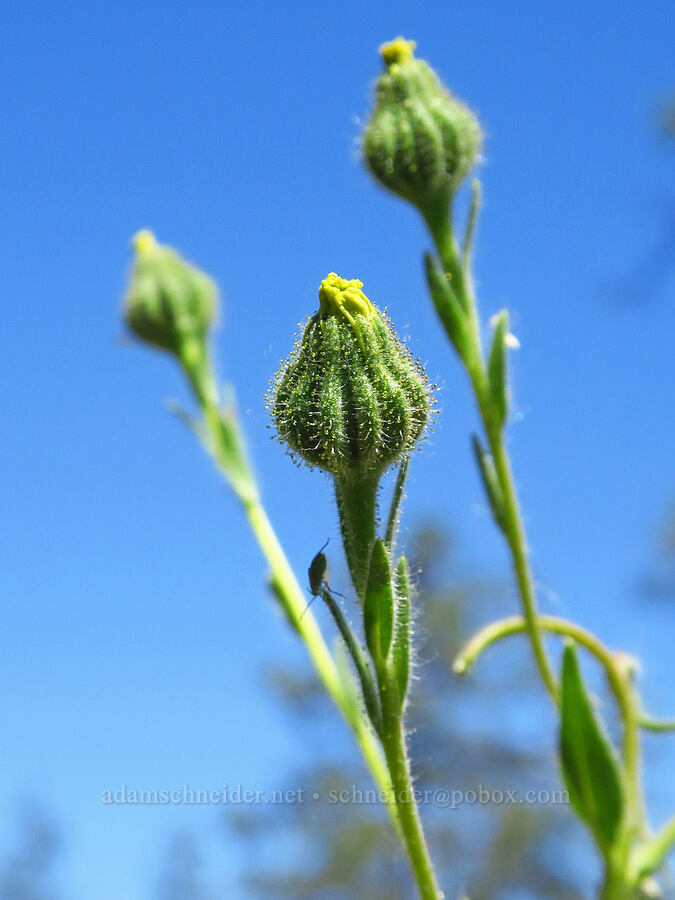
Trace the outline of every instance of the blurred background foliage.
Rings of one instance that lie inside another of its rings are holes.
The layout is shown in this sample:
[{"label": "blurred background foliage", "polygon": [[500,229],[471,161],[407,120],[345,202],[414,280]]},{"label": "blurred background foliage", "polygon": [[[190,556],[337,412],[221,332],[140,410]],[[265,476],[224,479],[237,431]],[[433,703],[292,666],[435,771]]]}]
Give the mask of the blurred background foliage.
[{"label": "blurred background foliage", "polygon": [[[416,580],[417,634],[417,673],[409,715],[416,787],[420,791],[454,790],[515,791],[520,799],[529,791],[557,791],[560,783],[539,687],[525,644],[519,639],[492,649],[466,679],[452,674],[452,661],[464,641],[481,624],[504,613],[508,603],[508,585],[476,575],[462,559],[455,536],[431,521],[409,535],[408,550]],[[367,796],[372,786],[335,711],[307,669],[271,667],[262,675],[286,710],[287,726],[321,749],[316,765],[293,767],[279,776],[279,790],[304,790],[304,802],[229,807],[212,825],[224,841],[236,844],[241,860],[243,895],[260,900],[411,900],[416,896],[382,807]],[[470,896],[474,900],[533,898],[576,900],[592,895],[596,874],[586,836],[563,804],[461,804],[457,810],[430,803],[423,809],[434,856],[448,897]],[[27,805],[19,818],[14,845],[0,865],[1,900],[66,900],[70,893],[57,889],[55,875],[64,846],[57,825],[41,809]],[[170,839],[154,886],[147,895],[154,900],[224,900],[225,895],[205,866],[197,836],[184,830]],[[672,603],[675,568],[675,513],[669,513],[661,530],[653,561],[642,580],[644,596]],[[365,802],[336,803],[329,800],[329,792],[360,790]]]}]

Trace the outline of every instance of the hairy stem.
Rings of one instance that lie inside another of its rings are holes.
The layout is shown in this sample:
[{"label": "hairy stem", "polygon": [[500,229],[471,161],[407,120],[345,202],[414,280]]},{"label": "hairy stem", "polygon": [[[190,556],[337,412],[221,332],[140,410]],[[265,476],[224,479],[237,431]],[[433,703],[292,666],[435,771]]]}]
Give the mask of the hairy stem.
[{"label": "hairy stem", "polygon": [[[639,771],[639,744],[637,740],[637,713],[630,683],[617,658],[604,644],[589,631],[569,621],[556,617],[541,615],[537,618],[539,626],[545,632],[571,638],[594,656],[602,664],[609,685],[620,712],[624,728],[623,755],[627,773],[633,780]],[[466,674],[478,658],[487,647],[506,637],[527,632],[527,623],[524,617],[513,616],[488,625],[471,638],[457,657],[453,667],[459,674]]]},{"label": "hairy stem", "polygon": [[383,729],[382,742],[391,777],[392,787],[405,844],[422,900],[442,900],[443,896],[436,882],[434,871],[427,846],[414,794],[407,754],[405,737],[396,687],[393,679],[390,678],[380,684],[380,690],[383,718]]},{"label": "hairy stem", "polygon": [[355,590],[359,599],[363,600],[367,583],[371,557],[376,535],[376,511],[379,476],[369,471],[363,472],[358,471],[335,476],[335,491],[345,554]]},{"label": "hairy stem", "polygon": [[[183,356],[183,366],[203,414],[206,427],[209,433],[209,448],[219,468],[227,478],[239,498],[254,536],[270,568],[270,579],[274,585],[275,592],[288,618],[304,643],[322,684],[352,729],[366,764],[379,790],[390,794],[391,782],[386,764],[376,738],[361,712],[355,715],[349,699],[345,694],[336,664],[311,611],[307,609],[307,601],[283,550],[258,494],[253,474],[243,452],[243,442],[238,422],[230,426],[235,429],[240,458],[235,461],[239,478],[232,479],[232,446],[224,446],[225,436],[218,392],[210,361],[206,355],[191,352]],[[391,797],[388,803],[388,810],[396,831],[401,833],[396,805]]]},{"label": "hairy stem", "polygon": [[449,209],[446,205],[426,212],[424,216],[433,239],[440,259],[450,279],[452,287],[467,313],[471,346],[464,361],[467,368],[492,456],[504,504],[504,531],[511,555],[513,567],[529,638],[539,673],[553,701],[558,703],[558,687],[537,618],[538,614],[534,583],[528,556],[526,539],[509,458],[504,444],[502,428],[497,424],[488,388],[488,377],[481,344],[477,306],[468,271],[463,267],[452,228]]}]

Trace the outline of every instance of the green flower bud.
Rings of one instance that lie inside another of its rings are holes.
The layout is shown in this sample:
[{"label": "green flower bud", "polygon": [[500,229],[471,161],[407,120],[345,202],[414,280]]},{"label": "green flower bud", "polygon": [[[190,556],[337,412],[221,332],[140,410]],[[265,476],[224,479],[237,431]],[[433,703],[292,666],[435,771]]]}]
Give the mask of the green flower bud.
[{"label": "green flower bud", "polygon": [[447,203],[475,164],[481,148],[482,134],[480,124],[472,112],[445,88],[432,68],[425,61],[414,58],[415,43],[399,38],[379,48],[386,67],[377,82],[375,107],[364,134],[362,143],[365,160],[370,171],[383,186],[425,211],[440,203]]},{"label": "green flower bud", "polygon": [[131,279],[124,301],[124,316],[129,329],[138,337],[151,345],[179,356],[187,343],[203,342],[213,321],[217,306],[217,289],[212,280],[202,272],[188,263],[172,248],[159,245],[150,231],[145,230],[138,233],[133,240],[136,253]]},{"label": "green flower bud", "polygon": [[422,369],[396,335],[389,321],[362,292],[362,281],[344,279],[331,272],[319,287],[320,308],[308,321],[301,338],[276,377],[270,396],[272,411],[280,439],[302,460],[338,476],[359,473],[377,476],[413,448],[422,434],[431,411],[431,401],[427,378]]}]

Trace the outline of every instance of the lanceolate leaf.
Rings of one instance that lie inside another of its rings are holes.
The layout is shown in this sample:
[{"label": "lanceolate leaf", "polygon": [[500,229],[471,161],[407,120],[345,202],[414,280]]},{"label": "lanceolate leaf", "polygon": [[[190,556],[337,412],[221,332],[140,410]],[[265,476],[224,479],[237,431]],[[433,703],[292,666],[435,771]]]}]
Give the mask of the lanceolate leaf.
[{"label": "lanceolate leaf", "polygon": [[503,426],[507,416],[508,405],[506,337],[508,332],[508,313],[505,309],[498,314],[488,364],[489,387],[493,405],[499,426]]},{"label": "lanceolate leaf", "polygon": [[643,878],[654,873],[665,864],[668,855],[672,853],[675,848],[675,817],[666,823],[658,833],[644,842],[637,850],[635,862],[635,868],[639,877]]},{"label": "lanceolate leaf", "polygon": [[507,527],[502,491],[499,484],[492,457],[488,451],[484,449],[477,435],[472,434],[472,447],[479,469],[485,491],[494,519],[502,531],[506,533]]},{"label": "lanceolate leaf", "polygon": [[468,344],[466,335],[467,323],[466,313],[455,293],[447,276],[440,271],[432,255],[428,253],[425,256],[425,266],[429,290],[436,310],[454,347],[461,358],[466,359]]},{"label": "lanceolate leaf", "polygon": [[354,665],[359,677],[365,707],[372,724],[376,732],[381,733],[381,711],[370,666],[357,638],[328,588],[324,586],[321,591],[321,595],[333,617]]},{"label": "lanceolate leaf", "polygon": [[297,616],[295,616],[288,603],[287,597],[283,586],[273,573],[269,578],[267,584],[272,594],[278,603],[279,606],[293,630],[299,635],[301,635]]},{"label": "lanceolate leaf", "polygon": [[596,714],[584,684],[573,643],[567,642],[564,653],[561,683],[561,715],[560,752],[563,776],[574,808],[582,820],[589,826],[602,850],[606,853],[614,844],[622,819],[624,807],[624,787],[622,773],[613,748]]},{"label": "lanceolate leaf", "polygon": [[392,658],[394,673],[398,689],[401,707],[404,705],[408,689],[410,662],[410,588],[407,561],[403,555],[397,566],[395,578],[396,598],[396,607]]},{"label": "lanceolate leaf", "polygon": [[341,686],[347,714],[350,721],[357,722],[361,714],[360,707],[358,687],[350,667],[349,658],[345,645],[336,638],[334,650],[334,657]]},{"label": "lanceolate leaf", "polygon": [[387,659],[392,642],[394,603],[389,557],[384,543],[379,539],[375,544],[372,555],[367,589],[364,604],[364,623],[367,644],[377,668]]}]

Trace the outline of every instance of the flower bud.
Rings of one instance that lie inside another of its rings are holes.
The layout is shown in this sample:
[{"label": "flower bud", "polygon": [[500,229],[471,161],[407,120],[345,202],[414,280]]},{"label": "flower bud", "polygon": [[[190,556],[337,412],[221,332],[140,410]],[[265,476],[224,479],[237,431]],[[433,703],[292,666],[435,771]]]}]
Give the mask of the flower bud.
[{"label": "flower bud", "polygon": [[124,317],[129,328],[140,340],[179,356],[187,342],[204,340],[213,321],[217,306],[217,290],[212,280],[200,270],[186,262],[178,253],[169,247],[159,245],[150,231],[145,230],[138,233],[133,240],[136,253],[131,279],[124,301]]},{"label": "flower bud", "polygon": [[281,440],[287,443],[292,452],[309,464],[337,475],[359,472],[378,475],[415,446],[426,425],[431,409],[428,381],[420,365],[396,336],[389,321],[362,292],[362,281],[344,279],[331,272],[319,287],[320,308],[309,320],[295,349],[278,374],[271,391],[272,414]]},{"label": "flower bud", "polygon": [[365,160],[370,171],[383,186],[425,211],[440,203],[447,203],[476,162],[482,143],[481,127],[475,115],[445,88],[432,68],[425,61],[414,58],[415,43],[398,38],[380,48],[386,68],[377,81],[375,107],[364,134],[362,143]]}]

